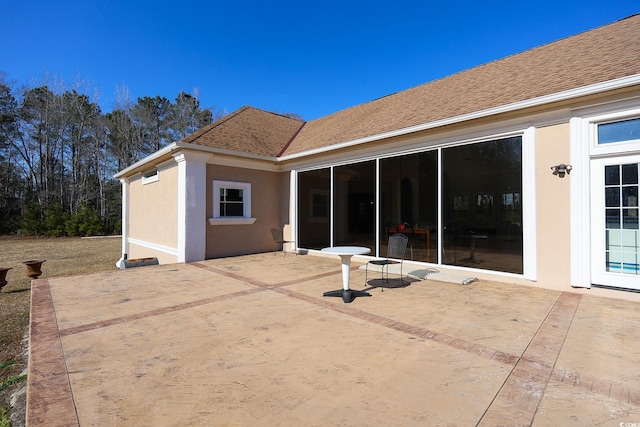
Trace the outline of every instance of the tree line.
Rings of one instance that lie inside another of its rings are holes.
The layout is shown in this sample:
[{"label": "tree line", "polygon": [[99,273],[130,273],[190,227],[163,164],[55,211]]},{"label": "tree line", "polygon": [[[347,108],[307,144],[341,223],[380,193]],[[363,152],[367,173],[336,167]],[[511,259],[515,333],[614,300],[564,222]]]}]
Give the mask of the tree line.
[{"label": "tree line", "polygon": [[121,183],[113,178],[114,174],[168,144],[181,139],[222,116],[208,108],[202,108],[196,94],[179,93],[173,101],[161,96],[138,98],[136,102],[131,100],[126,87],[119,87],[116,91],[115,107],[109,112],[103,112],[93,96],[83,87],[72,88],[57,84],[45,84],[16,89],[0,74],[0,234],[44,235],[55,236],[81,236],[119,233],[121,228]]}]

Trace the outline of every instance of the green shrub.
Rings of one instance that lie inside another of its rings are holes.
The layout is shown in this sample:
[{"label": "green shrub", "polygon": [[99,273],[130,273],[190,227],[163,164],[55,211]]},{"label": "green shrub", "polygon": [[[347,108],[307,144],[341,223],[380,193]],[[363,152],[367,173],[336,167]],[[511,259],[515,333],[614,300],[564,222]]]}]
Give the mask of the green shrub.
[{"label": "green shrub", "polygon": [[65,235],[65,225],[68,219],[69,215],[65,212],[63,212],[59,204],[55,204],[47,208],[45,212],[45,218],[44,225],[46,234],[53,237],[60,237]]},{"label": "green shrub", "polygon": [[43,230],[42,212],[39,206],[36,202],[30,202],[23,213],[21,223],[21,234],[28,235],[38,235],[42,234]]}]

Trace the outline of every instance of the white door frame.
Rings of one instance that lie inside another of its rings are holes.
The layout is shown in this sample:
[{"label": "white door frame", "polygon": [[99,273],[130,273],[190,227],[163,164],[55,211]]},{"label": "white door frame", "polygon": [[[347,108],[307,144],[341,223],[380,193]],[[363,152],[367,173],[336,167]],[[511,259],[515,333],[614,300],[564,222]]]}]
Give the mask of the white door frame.
[{"label": "white door frame", "polygon": [[578,287],[590,288],[592,283],[591,271],[592,255],[592,220],[591,216],[592,192],[598,189],[592,189],[591,162],[600,158],[629,156],[640,153],[640,141],[598,145],[597,136],[597,124],[605,122],[611,122],[640,116],[640,101],[636,98],[617,103],[600,106],[577,112],[570,120],[570,160],[573,167],[571,174],[570,190],[571,246],[571,286]]},{"label": "white door frame", "polygon": [[[640,154],[634,155],[597,158],[591,160],[591,218],[591,280],[593,284],[627,289],[640,290],[640,275],[618,272],[607,271],[605,248],[607,236],[605,226],[605,197],[604,186],[605,180],[604,167],[608,165],[629,164],[640,163]],[[635,232],[635,241],[639,230],[626,230],[622,229],[619,238],[624,239],[624,233]]]}]

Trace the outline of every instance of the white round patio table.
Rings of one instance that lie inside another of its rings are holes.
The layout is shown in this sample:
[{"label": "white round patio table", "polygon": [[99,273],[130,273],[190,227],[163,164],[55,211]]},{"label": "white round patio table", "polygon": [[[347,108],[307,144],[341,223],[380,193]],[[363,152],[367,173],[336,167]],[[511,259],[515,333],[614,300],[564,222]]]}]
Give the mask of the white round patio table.
[{"label": "white round patio table", "polygon": [[368,296],[372,296],[368,292],[352,290],[349,288],[350,276],[350,264],[352,256],[357,255],[363,255],[371,252],[370,248],[355,246],[335,246],[321,249],[321,252],[340,256],[342,267],[342,280],[343,284],[342,289],[327,292],[323,293],[323,296],[338,297],[342,297],[344,302],[348,303],[352,302],[355,297]]}]

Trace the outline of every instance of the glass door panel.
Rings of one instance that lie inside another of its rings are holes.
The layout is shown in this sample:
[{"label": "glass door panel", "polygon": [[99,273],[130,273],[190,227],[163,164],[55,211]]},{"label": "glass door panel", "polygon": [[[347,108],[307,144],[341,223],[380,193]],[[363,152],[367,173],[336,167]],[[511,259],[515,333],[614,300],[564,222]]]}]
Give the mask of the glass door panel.
[{"label": "glass door panel", "polygon": [[306,249],[321,249],[330,245],[330,208],[331,170],[328,168],[298,173],[298,247]]},{"label": "glass door panel", "polygon": [[334,183],[333,192],[334,204],[333,209],[334,231],[334,246],[344,245],[368,247],[375,254],[375,212],[376,172],[375,161],[363,162],[334,167]]},{"label": "glass door panel", "polygon": [[624,158],[592,160],[592,169],[592,283],[599,285],[636,289],[640,289],[640,273],[639,269],[640,253],[639,208],[638,198],[640,157],[635,156]]},{"label": "glass door panel", "polygon": [[[388,238],[392,234],[399,232],[405,233],[409,238],[409,246],[405,255],[407,259],[425,262],[437,263],[438,219],[438,167],[437,150],[394,157],[380,160],[380,219],[379,242],[380,252],[382,256],[386,255]],[[406,223],[410,227],[397,227],[402,223]]]},{"label": "glass door panel", "polygon": [[442,149],[442,231],[441,248],[443,264],[454,265],[519,274],[523,273],[524,264],[523,257],[522,190],[522,136],[514,137]]}]

